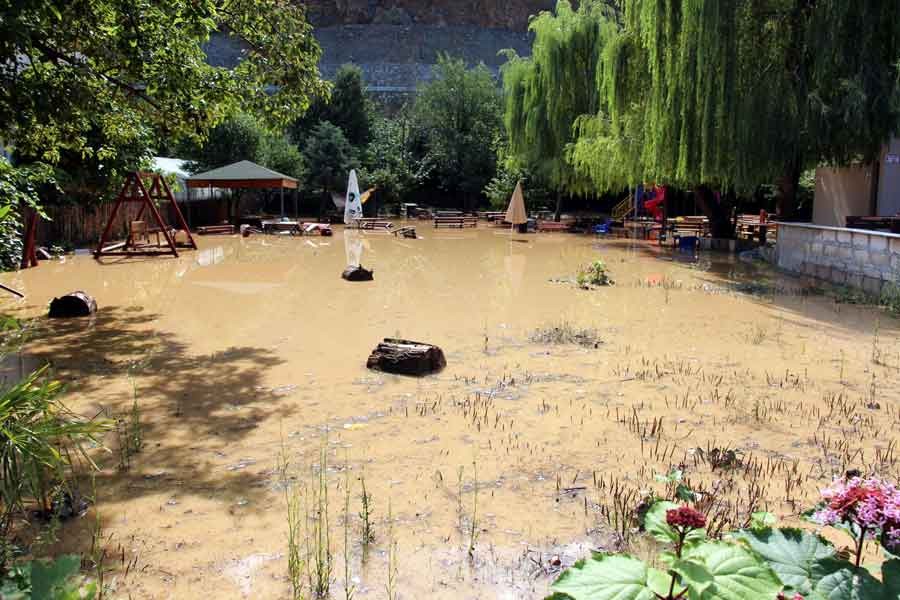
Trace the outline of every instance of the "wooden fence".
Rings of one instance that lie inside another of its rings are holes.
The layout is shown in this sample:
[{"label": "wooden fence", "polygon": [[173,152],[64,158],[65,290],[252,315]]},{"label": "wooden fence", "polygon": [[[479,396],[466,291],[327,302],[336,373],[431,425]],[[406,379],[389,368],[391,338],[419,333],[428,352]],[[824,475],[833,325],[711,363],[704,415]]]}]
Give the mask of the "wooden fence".
[{"label": "wooden fence", "polygon": [[[44,209],[50,219],[40,219],[37,228],[37,245],[65,244],[80,247],[87,246],[94,247],[97,243],[115,204],[109,201],[108,203],[89,206],[81,205],[45,206]],[[116,218],[116,222],[110,235],[111,240],[123,239],[127,234],[129,222],[135,218],[140,205],[136,203],[127,203],[121,206]],[[162,218],[168,218],[165,210]]]}]

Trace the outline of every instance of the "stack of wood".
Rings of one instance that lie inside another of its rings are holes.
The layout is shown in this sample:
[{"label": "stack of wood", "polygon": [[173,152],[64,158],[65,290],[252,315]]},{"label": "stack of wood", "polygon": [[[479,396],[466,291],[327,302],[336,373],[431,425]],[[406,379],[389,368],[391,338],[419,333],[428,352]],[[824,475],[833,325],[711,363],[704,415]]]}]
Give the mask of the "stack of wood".
[{"label": "stack of wood", "polygon": [[446,366],[446,362],[443,351],[438,347],[430,344],[400,339],[385,338],[372,352],[367,362],[367,368],[397,374],[421,376],[440,371]]}]

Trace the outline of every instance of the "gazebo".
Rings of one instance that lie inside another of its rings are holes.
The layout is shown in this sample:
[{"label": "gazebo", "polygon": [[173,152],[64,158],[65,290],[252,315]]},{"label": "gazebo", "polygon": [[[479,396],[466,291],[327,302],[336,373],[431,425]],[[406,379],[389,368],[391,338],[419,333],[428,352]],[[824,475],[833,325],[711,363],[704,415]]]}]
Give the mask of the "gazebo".
[{"label": "gazebo", "polygon": [[281,197],[281,216],[285,217],[284,200],[284,189],[297,190],[298,186],[298,180],[249,161],[245,160],[233,164],[190,176],[186,180],[189,195],[191,189],[203,188],[236,189],[280,189]]}]

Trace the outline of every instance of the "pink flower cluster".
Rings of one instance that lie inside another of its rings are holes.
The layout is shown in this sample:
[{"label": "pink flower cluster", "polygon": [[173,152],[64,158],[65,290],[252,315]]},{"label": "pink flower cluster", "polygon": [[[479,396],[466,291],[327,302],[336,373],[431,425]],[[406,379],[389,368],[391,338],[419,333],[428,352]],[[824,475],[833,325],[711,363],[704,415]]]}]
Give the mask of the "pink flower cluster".
[{"label": "pink flower cluster", "polygon": [[825,506],[813,515],[813,520],[823,525],[834,525],[840,523],[854,524],[865,531],[872,536],[879,531],[883,532],[884,540],[891,548],[900,544],[900,491],[892,484],[876,478],[866,478],[855,477],[836,479],[833,484],[821,491]]}]

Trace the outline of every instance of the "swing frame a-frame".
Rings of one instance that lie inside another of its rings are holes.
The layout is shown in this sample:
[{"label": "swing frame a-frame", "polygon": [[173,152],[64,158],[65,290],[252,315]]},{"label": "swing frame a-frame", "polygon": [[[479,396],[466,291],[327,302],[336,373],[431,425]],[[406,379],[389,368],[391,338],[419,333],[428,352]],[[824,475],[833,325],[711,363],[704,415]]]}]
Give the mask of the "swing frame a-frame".
[{"label": "swing frame a-frame", "polygon": [[[168,255],[178,257],[178,248],[198,249],[196,243],[177,203],[165,179],[159,174],[134,171],[127,174],[94,254],[95,260],[105,256],[145,256]],[[153,233],[157,235],[157,241],[155,245],[149,243],[149,236],[146,244],[137,244],[134,233],[129,224],[129,234],[125,241],[106,245],[121,206],[128,203],[140,203],[141,207],[133,221],[141,221],[147,213],[157,228],[143,233]],[[179,229],[173,229],[165,223],[154,201],[166,201],[170,203],[177,221],[176,225],[185,233],[186,241],[179,245],[176,238]],[[143,178],[150,178],[151,183],[149,189],[144,184]]]}]

